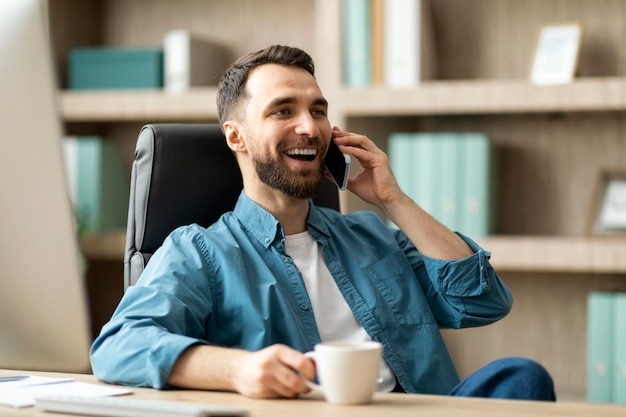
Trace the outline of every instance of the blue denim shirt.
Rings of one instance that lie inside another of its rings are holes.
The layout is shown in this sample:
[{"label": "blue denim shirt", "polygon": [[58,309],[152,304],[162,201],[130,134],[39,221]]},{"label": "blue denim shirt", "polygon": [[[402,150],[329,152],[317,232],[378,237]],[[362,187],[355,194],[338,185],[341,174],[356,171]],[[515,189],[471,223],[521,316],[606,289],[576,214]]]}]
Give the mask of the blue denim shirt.
[{"label": "blue denim shirt", "polygon": [[[276,343],[286,344],[302,352],[311,351],[320,338],[305,285],[292,259],[285,253],[283,231],[275,218],[242,193],[236,207],[207,229],[194,225],[182,227],[173,232],[151,259],[138,283],[127,290],[114,314],[92,346],[91,357],[94,375],[110,383],[163,388],[178,356],[189,346],[200,343],[242,348],[255,351]],[[494,272],[488,260],[490,254],[462,235],[475,253],[462,261],[442,261],[423,256],[401,231],[387,227],[375,213],[359,212],[344,215],[333,210],[316,207],[311,203],[306,227],[320,245],[326,265],[355,316],[371,338],[384,344],[384,357],[407,392],[446,394],[460,381],[439,330],[440,326],[457,328],[483,325],[499,320],[509,312],[512,302],[511,294]]]}]

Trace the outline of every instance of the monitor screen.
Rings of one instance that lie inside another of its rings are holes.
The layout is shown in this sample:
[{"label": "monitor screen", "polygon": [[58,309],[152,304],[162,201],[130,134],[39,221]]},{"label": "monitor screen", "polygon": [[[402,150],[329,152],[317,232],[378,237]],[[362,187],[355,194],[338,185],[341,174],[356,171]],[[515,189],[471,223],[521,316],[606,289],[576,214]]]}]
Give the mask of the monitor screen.
[{"label": "monitor screen", "polygon": [[91,339],[85,284],[80,269],[79,250],[62,157],[62,125],[57,107],[57,94],[46,21],[45,0],[1,0],[0,5],[0,282],[0,368],[13,369],[76,372],[89,371],[88,351]]}]

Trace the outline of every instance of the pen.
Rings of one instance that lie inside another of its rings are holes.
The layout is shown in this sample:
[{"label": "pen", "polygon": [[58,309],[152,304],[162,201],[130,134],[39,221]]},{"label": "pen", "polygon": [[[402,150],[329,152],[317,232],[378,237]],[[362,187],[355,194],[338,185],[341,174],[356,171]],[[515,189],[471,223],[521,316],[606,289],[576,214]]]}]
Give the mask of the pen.
[{"label": "pen", "polygon": [[18,376],[14,376],[0,377],[0,383],[3,382],[19,381],[25,379],[29,377],[30,376],[24,375],[16,375]]}]

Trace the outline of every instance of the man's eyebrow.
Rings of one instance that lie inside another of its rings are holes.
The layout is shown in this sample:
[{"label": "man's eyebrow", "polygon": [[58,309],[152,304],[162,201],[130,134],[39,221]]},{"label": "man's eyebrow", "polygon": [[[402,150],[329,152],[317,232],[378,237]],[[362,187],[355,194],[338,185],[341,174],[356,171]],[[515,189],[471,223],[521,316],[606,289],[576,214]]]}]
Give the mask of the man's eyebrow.
[{"label": "man's eyebrow", "polygon": [[295,103],[296,99],[293,97],[278,97],[271,100],[271,101],[266,104],[265,108],[269,109],[282,106],[282,105]]},{"label": "man's eyebrow", "polygon": [[313,104],[316,105],[320,105],[326,107],[328,107],[328,101],[324,98],[319,98],[315,100]]},{"label": "man's eyebrow", "polygon": [[[277,97],[266,104],[265,108],[269,109],[282,106],[283,105],[296,103],[297,99],[293,97]],[[328,107],[328,102],[325,98],[321,97],[313,100],[313,105],[317,106],[321,106]]]}]

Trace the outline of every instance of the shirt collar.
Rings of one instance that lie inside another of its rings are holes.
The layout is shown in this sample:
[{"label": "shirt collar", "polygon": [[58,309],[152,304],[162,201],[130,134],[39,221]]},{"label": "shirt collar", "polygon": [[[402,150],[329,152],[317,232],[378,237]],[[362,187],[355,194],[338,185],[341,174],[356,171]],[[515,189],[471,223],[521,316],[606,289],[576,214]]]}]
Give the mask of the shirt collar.
[{"label": "shirt collar", "polygon": [[[284,235],[282,228],[276,218],[248,197],[243,189],[242,191],[233,212],[243,226],[258,240],[260,244],[267,248],[278,238],[282,240]],[[309,200],[309,212],[306,223],[308,230],[312,228],[328,236],[329,236],[329,231],[320,209],[313,204],[312,200]]]}]

